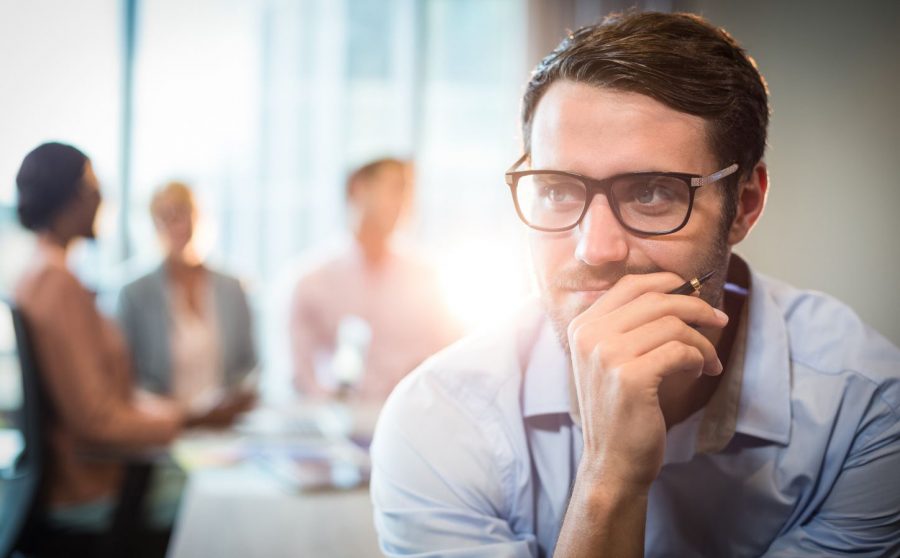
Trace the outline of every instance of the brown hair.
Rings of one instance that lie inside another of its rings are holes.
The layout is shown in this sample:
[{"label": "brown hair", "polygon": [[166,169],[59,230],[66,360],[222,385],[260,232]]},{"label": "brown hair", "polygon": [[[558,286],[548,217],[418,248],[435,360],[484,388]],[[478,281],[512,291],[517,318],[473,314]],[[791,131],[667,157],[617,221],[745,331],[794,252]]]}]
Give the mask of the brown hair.
[{"label": "brown hair", "polygon": [[396,166],[402,169],[407,167],[410,163],[401,159],[385,157],[369,162],[351,172],[347,177],[345,195],[349,199],[353,191],[358,185],[366,183],[372,179],[384,168],[390,166]]},{"label": "brown hair", "polygon": [[740,177],[748,178],[764,154],[769,116],[767,87],[754,61],[725,30],[715,27],[699,16],[681,13],[629,12],[607,16],[601,23],[581,28],[564,39],[555,50],[541,61],[533,72],[523,97],[522,130],[526,152],[530,151],[531,127],[537,104],[550,85],[560,79],[646,95],[675,110],[704,118],[708,123],[708,142],[721,167],[737,162],[741,171],[729,179],[725,204],[725,223],[730,224],[734,217],[737,205],[737,184]]}]

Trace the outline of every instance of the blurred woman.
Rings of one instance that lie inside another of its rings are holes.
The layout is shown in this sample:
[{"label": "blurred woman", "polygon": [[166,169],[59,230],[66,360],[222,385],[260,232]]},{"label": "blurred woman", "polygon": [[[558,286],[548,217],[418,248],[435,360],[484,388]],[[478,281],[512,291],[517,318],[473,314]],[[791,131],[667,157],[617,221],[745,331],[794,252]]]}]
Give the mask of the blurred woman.
[{"label": "blurred woman", "polygon": [[151,215],[164,251],[164,260],[158,268],[124,287],[119,298],[119,319],[131,346],[139,381],[143,387],[159,394],[169,395],[189,408],[199,408],[225,393],[240,392],[241,383],[257,364],[250,313],[244,292],[238,280],[209,268],[204,263],[195,243],[195,233],[198,217],[197,203],[190,189],[183,183],[171,182],[156,192],[151,203]]},{"label": "blurred woman", "polygon": [[89,159],[75,147],[58,143],[45,143],[26,155],[17,176],[19,219],[23,226],[37,234],[36,254],[15,288],[15,299],[33,339],[36,363],[49,403],[45,419],[48,453],[44,492],[50,521],[74,527],[102,528],[108,520],[113,498],[121,482],[122,466],[111,461],[84,459],[84,447],[118,449],[164,444],[172,440],[185,425],[225,425],[244,408],[241,402],[226,402],[200,414],[188,412],[172,401],[133,390],[130,361],[126,342],[114,324],[100,315],[91,294],[66,267],[66,255],[73,242],[81,238],[94,238],[94,223],[101,201],[100,188]]}]

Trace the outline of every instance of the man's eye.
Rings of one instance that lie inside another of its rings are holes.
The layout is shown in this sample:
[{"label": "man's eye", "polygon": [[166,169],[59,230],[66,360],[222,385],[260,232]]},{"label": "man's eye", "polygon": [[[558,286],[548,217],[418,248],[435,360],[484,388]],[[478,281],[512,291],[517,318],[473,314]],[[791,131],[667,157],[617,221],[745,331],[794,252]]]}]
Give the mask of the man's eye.
[{"label": "man's eye", "polygon": [[639,202],[645,204],[649,204],[653,202],[660,189],[651,185],[645,184],[636,188],[637,191],[634,194],[634,199]]},{"label": "man's eye", "polygon": [[565,197],[565,193],[560,189],[555,187],[546,187],[543,193],[543,197],[549,201],[553,202],[557,202],[564,201]]},{"label": "man's eye", "polygon": [[563,184],[557,184],[555,185],[546,185],[541,187],[539,194],[539,196],[547,202],[556,204],[569,202],[577,200],[579,196],[579,192],[576,188]]},{"label": "man's eye", "polygon": [[634,201],[640,204],[648,205],[664,203],[668,203],[676,200],[679,196],[671,184],[666,181],[653,181],[636,184],[631,187],[629,197]]}]

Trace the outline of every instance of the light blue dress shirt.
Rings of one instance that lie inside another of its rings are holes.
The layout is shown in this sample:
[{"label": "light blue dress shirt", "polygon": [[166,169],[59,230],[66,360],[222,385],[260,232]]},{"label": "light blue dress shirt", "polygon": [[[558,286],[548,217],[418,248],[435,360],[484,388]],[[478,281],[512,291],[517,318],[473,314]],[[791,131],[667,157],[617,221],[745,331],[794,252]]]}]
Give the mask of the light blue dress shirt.
[{"label": "light blue dress shirt", "polygon": [[[663,469],[650,490],[645,542],[645,556],[900,556],[900,352],[841,303],[821,294],[798,290],[754,273],[748,303],[742,378],[735,393],[737,406],[732,435],[718,452],[695,451],[705,409],[669,429]],[[568,362],[537,304],[532,304],[512,322],[459,342],[425,363],[398,386],[382,411],[372,449],[373,467],[371,490],[382,551],[389,556],[528,557],[552,556],[582,451],[581,429],[571,420]]]}]

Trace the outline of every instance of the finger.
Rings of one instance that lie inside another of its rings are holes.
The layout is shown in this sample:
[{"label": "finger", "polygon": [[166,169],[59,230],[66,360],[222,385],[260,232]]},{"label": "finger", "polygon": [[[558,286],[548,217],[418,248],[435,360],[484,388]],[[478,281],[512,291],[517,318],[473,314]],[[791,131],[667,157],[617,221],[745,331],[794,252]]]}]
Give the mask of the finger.
[{"label": "finger", "polygon": [[703,372],[710,375],[718,375],[722,370],[722,364],[718,357],[715,347],[704,335],[675,316],[668,315],[643,325],[631,331],[616,337],[614,341],[610,341],[609,345],[618,345],[614,348],[610,348],[621,362],[642,356],[671,341],[676,341],[697,348],[703,356]]},{"label": "finger", "polygon": [[623,379],[630,377],[631,381],[640,385],[650,384],[658,386],[666,376],[681,373],[688,373],[698,377],[702,374],[705,361],[702,353],[697,347],[677,341],[669,341],[619,368]]},{"label": "finger", "polygon": [[574,347],[576,338],[584,341],[586,351],[592,351],[596,340],[623,334],[666,316],[671,316],[693,327],[721,328],[728,323],[728,316],[699,298],[679,295],[670,295],[657,292],[650,292],[642,295],[631,302],[609,313],[593,315],[586,312],[578,316],[570,322],[568,330],[570,345]]},{"label": "finger", "polygon": [[673,316],[692,326],[722,328],[728,323],[728,316],[723,312],[715,308],[704,300],[697,297],[665,294],[660,292],[646,292],[631,302],[616,309],[608,314],[610,323],[615,323],[619,332],[629,331],[666,316]]},{"label": "finger", "polygon": [[[568,329],[570,339],[576,331],[600,317],[615,311],[633,301],[644,294],[655,293],[661,294],[669,291],[684,283],[679,275],[669,272],[660,272],[656,273],[626,275],[622,278],[592,305],[586,310],[571,320]],[[618,328],[613,331],[623,332],[636,326],[626,328]]]},{"label": "finger", "polygon": [[604,314],[616,309],[646,293],[652,292],[665,293],[684,284],[685,280],[675,273],[669,272],[658,272],[655,273],[627,275],[623,277],[595,302],[592,308],[598,314]]}]

